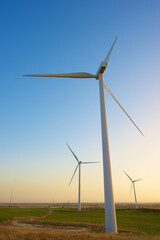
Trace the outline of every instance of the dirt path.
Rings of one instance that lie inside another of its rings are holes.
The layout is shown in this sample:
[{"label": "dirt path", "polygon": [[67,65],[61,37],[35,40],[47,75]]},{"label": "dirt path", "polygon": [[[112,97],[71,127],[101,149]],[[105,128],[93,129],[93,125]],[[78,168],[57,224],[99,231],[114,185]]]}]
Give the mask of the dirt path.
[{"label": "dirt path", "polygon": [[48,230],[59,231],[75,232],[77,232],[90,231],[86,228],[84,228],[76,227],[76,228],[72,226],[67,226],[67,228],[65,228],[54,226],[48,226],[41,224],[27,223],[21,222],[18,220],[13,220],[12,222],[12,226],[20,227],[30,229]]},{"label": "dirt path", "polygon": [[38,216],[26,217],[12,219],[10,222],[11,227],[12,226],[24,228],[31,229],[48,230],[60,231],[75,232],[83,232],[90,231],[90,229],[84,227],[64,225],[65,226],[58,224],[52,224],[54,225],[48,224],[43,224],[43,222],[39,221],[46,217],[52,214],[56,210],[49,208],[47,212]]}]

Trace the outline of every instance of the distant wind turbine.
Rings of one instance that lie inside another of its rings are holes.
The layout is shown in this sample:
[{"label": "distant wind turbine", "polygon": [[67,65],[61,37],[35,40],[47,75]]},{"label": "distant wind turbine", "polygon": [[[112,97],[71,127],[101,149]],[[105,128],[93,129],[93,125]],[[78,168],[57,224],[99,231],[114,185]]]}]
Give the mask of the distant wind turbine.
[{"label": "distant wind turbine", "polygon": [[13,192],[15,183],[15,179],[13,182],[10,198],[10,207],[12,203]]},{"label": "distant wind turbine", "polygon": [[115,206],[113,193],[112,180],[111,168],[110,157],[109,145],[108,132],[107,125],[106,108],[105,103],[104,86],[110,94],[121,108],[127,116],[132,122],[141,134],[144,135],[141,131],[125,110],[118,101],[109,89],[104,83],[103,78],[103,74],[105,71],[107,67],[110,56],[118,36],[117,36],[114,41],[105,59],[101,63],[95,75],[89,73],[83,72],[70,73],[58,74],[44,74],[28,75],[24,75],[22,76],[37,77],[50,77],[71,78],[93,78],[100,81],[99,82],[100,98],[101,120],[102,141],[103,159],[103,167],[104,183],[104,187],[105,209],[105,218],[106,232],[110,232],[117,233],[117,226],[115,210]]},{"label": "distant wind turbine", "polygon": [[139,179],[133,180],[124,170],[124,172],[131,181],[130,195],[132,190],[132,184],[133,186],[134,191],[135,203],[137,209],[138,207],[136,195],[135,184],[134,185],[135,182],[143,180],[144,179]]},{"label": "distant wind turbine", "polygon": [[99,163],[97,162],[85,162],[79,161],[79,160],[78,158],[68,144],[67,145],[68,147],[72,153],[78,163],[78,165],[77,165],[70,181],[69,184],[70,185],[77,170],[79,167],[79,176],[78,191],[78,211],[81,211],[81,164],[88,164]]}]

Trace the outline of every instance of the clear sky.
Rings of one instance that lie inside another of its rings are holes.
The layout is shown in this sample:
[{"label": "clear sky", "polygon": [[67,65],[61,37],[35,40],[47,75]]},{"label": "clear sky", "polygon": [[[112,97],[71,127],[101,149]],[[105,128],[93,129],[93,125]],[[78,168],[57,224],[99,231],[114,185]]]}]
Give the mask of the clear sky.
[{"label": "clear sky", "polygon": [[80,72],[88,72],[95,74],[100,63],[105,57],[117,34],[118,39],[111,55],[107,70],[104,75],[104,80],[107,85],[144,133],[143,138],[106,91],[106,103],[115,201],[120,202],[134,202],[133,193],[129,196],[130,183],[122,170],[126,170],[132,178],[145,178],[136,184],[138,202],[160,202],[160,90],[160,0],[138,0],[134,1],[114,0],[92,0],[30,1],[7,1],[1,0],[0,5],[0,20],[1,24],[0,41],[0,191],[0,202],[9,202],[13,181],[15,183],[12,202],[76,202],[78,191],[78,174],[76,174],[72,184],[68,187],[70,179],[76,166],[76,162],[66,146],[68,142],[81,161],[100,161],[100,164],[82,166],[82,202],[103,202],[103,171],[101,141],[100,110],[98,81],[90,79],[23,78],[21,74]]}]

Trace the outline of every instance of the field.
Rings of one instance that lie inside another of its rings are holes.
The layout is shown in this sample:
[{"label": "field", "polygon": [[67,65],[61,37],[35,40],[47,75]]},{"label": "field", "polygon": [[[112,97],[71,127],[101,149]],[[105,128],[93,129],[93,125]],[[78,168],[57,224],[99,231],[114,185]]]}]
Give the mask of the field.
[{"label": "field", "polygon": [[[117,214],[118,230],[119,233],[117,235],[113,234],[105,234],[105,229],[104,225],[105,221],[104,213],[104,209],[96,209],[86,208],[82,209],[82,212],[78,212],[72,208],[4,208],[0,208],[0,239],[9,239],[14,240],[23,239],[27,240],[32,239],[47,239],[57,239],[55,240],[64,239],[113,239],[117,240],[121,239],[127,240],[131,239],[140,240],[152,240],[150,239],[159,240],[160,238],[160,209],[154,209],[144,208],[136,210],[132,209],[117,209],[116,214]],[[16,220],[11,220],[12,218],[16,218]]]},{"label": "field", "polygon": [[[130,210],[116,210],[118,226],[119,229],[123,229],[144,233],[151,235],[159,235],[160,237],[160,210],[146,209],[141,209],[136,211]],[[81,212],[77,213],[76,211],[72,211],[68,209],[64,210],[59,209],[59,210],[54,211],[52,215],[50,215],[43,219],[43,221],[51,221],[72,222],[87,223],[100,224],[104,224],[105,222],[104,210],[100,209],[85,209]]]},{"label": "field", "polygon": [[0,208],[0,222],[5,222],[3,221],[9,220],[16,217],[24,217],[35,216],[43,214],[47,211],[47,209],[41,208]]}]

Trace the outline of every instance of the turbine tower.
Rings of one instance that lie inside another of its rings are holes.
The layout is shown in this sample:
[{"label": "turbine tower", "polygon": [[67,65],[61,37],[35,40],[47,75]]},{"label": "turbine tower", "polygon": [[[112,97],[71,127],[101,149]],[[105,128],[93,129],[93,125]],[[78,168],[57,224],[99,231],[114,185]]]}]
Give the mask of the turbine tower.
[{"label": "turbine tower", "polygon": [[130,192],[131,194],[132,188],[132,184],[133,186],[134,193],[135,201],[136,208],[138,208],[137,200],[136,196],[135,183],[134,185],[135,182],[143,180],[144,179],[139,179],[133,180],[124,170],[124,172],[131,181],[131,185]]},{"label": "turbine tower", "polygon": [[78,158],[68,144],[67,145],[68,147],[72,153],[78,163],[78,165],[77,165],[70,181],[69,184],[70,185],[77,170],[79,167],[79,175],[78,190],[78,211],[81,211],[81,164],[86,164],[99,163],[97,162],[85,162],[79,161],[79,160]]},{"label": "turbine tower", "polygon": [[61,77],[68,78],[93,78],[97,80],[99,80],[100,98],[101,120],[102,141],[103,161],[103,167],[104,183],[104,187],[105,209],[105,218],[106,232],[110,232],[117,233],[117,227],[115,209],[114,199],[113,195],[112,180],[111,167],[110,158],[109,143],[107,125],[106,109],[105,102],[104,87],[107,89],[110,94],[132,122],[142,135],[144,135],[143,134],[138,127],[120,104],[118,101],[106,85],[103,80],[103,74],[106,70],[111,53],[117,39],[117,37],[116,37],[104,61],[102,61],[95,75],[89,73],[83,72],[72,73],[58,74],[44,74],[28,75],[24,75],[22,76],[35,77],[58,77],[63,78]]}]

